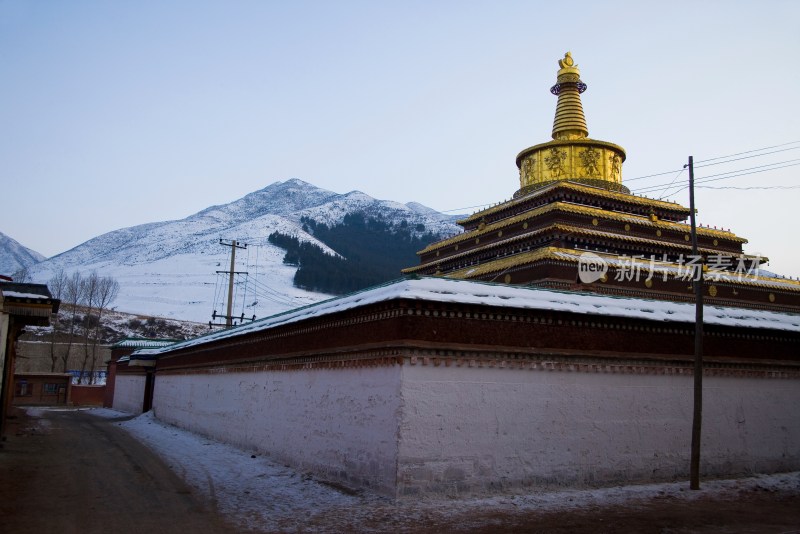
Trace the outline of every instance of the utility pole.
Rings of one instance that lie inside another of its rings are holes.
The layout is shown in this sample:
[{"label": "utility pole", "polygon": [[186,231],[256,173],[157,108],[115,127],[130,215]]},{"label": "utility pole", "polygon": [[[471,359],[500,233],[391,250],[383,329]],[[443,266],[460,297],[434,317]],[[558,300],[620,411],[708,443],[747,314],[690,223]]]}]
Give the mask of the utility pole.
[{"label": "utility pole", "polygon": [[696,226],[696,215],[694,185],[693,157],[689,156],[688,165],[689,173],[690,212],[692,253],[696,263],[693,279],[695,298],[695,326],[694,349],[694,395],[690,468],[690,489],[699,490],[700,454],[702,411],[703,349],[703,262],[698,250]]},{"label": "utility pole", "polygon": [[[212,316],[215,321],[217,317],[226,318],[225,327],[230,328],[233,324],[233,318],[232,314],[233,306],[233,297],[234,275],[239,274],[248,274],[235,271],[235,254],[236,249],[246,249],[248,244],[241,244],[235,240],[228,242],[220,238],[219,244],[225,246],[231,247],[231,254],[230,267],[229,271],[217,271],[217,273],[224,273],[228,274],[228,288],[227,311],[226,315],[222,316],[217,314],[215,310]],[[223,326],[221,325],[215,325],[209,322],[209,326]]]}]

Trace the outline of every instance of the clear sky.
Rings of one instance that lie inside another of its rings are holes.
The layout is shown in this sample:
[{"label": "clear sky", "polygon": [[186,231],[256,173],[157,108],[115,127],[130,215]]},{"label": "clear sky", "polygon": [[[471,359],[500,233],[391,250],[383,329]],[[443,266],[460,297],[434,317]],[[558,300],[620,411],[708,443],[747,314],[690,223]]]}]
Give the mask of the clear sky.
[{"label": "clear sky", "polygon": [[[621,144],[627,151],[623,180],[682,168],[689,154],[700,160],[782,144],[782,152],[699,169],[697,177],[800,159],[800,132],[800,1],[725,2],[341,1],[0,1],[0,231],[49,257],[102,233],[142,223],[181,218],[214,204],[227,203],[276,181],[296,177],[340,193],[357,189],[377,198],[419,202],[443,211],[507,200],[519,186],[514,156],[523,148],[549,140],[556,100],[549,92],[564,52],[570,49],[589,88],[582,96],[591,137]],[[800,276],[799,205],[800,166],[719,181],[708,185],[783,189],[698,189],[699,222],[728,228],[750,240],[745,250],[769,255],[771,270]],[[633,188],[670,182],[677,173],[628,183]],[[668,197],[688,205],[686,190]]]}]

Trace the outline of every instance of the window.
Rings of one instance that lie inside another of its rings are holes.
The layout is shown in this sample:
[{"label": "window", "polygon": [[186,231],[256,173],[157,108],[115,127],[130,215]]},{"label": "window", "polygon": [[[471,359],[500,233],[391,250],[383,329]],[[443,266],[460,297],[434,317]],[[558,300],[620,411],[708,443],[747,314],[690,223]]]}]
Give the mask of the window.
[{"label": "window", "polygon": [[54,395],[58,393],[58,384],[52,383],[44,383],[43,393],[49,395]]},{"label": "window", "polygon": [[32,396],[33,391],[32,385],[26,382],[17,382],[16,387],[15,396],[19,397],[26,396]]}]

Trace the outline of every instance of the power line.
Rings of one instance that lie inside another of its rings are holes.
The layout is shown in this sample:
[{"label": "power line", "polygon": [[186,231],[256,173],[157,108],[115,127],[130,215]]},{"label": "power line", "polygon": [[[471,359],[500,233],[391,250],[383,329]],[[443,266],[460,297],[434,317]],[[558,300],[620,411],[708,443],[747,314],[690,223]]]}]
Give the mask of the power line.
[{"label": "power line", "polygon": [[747,156],[744,156],[740,158],[730,159],[714,163],[710,163],[705,165],[697,165],[694,167],[705,167],[723,164],[741,160],[773,154],[788,151],[800,149],[800,146],[797,147],[787,148],[759,154]]},{"label": "power line", "polygon": [[448,213],[466,210],[476,208],[481,208],[492,205],[492,203],[488,203],[486,204],[478,205],[446,210],[441,211],[441,213]]},{"label": "power line", "polygon": [[[764,165],[732,171],[707,176],[698,181],[700,183],[715,181],[762,172],[800,165],[800,158],[772,164]],[[754,171],[752,172],[742,172],[744,171]],[[731,176],[726,176],[726,175],[734,174]],[[781,165],[776,167],[775,165]]]},{"label": "power line", "polygon": [[648,178],[672,174],[676,172],[682,171],[684,169],[677,169],[675,170],[669,171],[653,174],[637,177],[623,180],[627,182],[635,181]]},{"label": "power line", "polygon": [[253,285],[255,293],[259,296],[265,298],[274,302],[279,302],[283,304],[289,304],[291,303],[287,297],[275,291],[260,283],[254,283]]},{"label": "power line", "polygon": [[[247,298],[247,287],[248,277],[245,273],[243,282],[241,279],[243,275],[239,275],[240,280],[237,283],[237,298],[241,298],[241,316],[244,317],[245,306]],[[241,294],[241,296],[238,295]]]},{"label": "power line", "polygon": [[[736,153],[703,160],[698,160],[698,163],[713,161],[724,159],[727,161],[705,165],[695,165],[695,168],[721,164],[731,161],[735,161],[772,154],[789,150],[793,150],[800,149],[800,146],[766,153],[753,155],[746,158],[730,159],[740,155],[758,152],[800,143],[800,141],[796,141],[792,142],[786,143]],[[643,179],[666,175],[678,172],[678,170],[673,170],[632,178],[628,178],[624,180],[626,183]]]},{"label": "power line", "polygon": [[747,187],[727,186],[697,186],[698,188],[709,189],[722,189],[745,190],[760,190],[779,189],[783,190],[792,189],[800,189],[800,185],[794,185],[792,186],[751,186]]},{"label": "power line", "polygon": [[[706,176],[696,181],[699,183],[713,181],[751,174],[758,172],[763,172],[769,170],[774,170],[797,165],[800,161],[800,157],[796,159],[788,160],[741,169],[714,174]],[[664,183],[642,187],[631,191],[639,193],[651,192],[659,189],[665,185]],[[752,172],[743,172],[745,171],[754,171]],[[723,178],[716,178],[718,177],[725,177]],[[763,169],[760,171],[757,169]]]},{"label": "power line", "polygon": [[[766,169],[756,170],[749,172],[745,172],[740,174],[736,174],[729,176],[723,176],[718,178],[699,180],[698,179],[697,183],[704,183],[717,181],[722,180],[764,172],[790,167],[796,166],[800,165],[800,163],[794,163],[792,164],[784,165],[780,167],[775,167]],[[673,195],[689,187],[686,185],[671,194]],[[715,176],[721,176],[719,175],[712,175]]]},{"label": "power line", "polygon": [[750,153],[762,151],[800,143],[800,141],[795,141],[772,146],[756,149],[741,152],[725,156],[716,157],[703,160],[698,160],[698,162],[703,162],[719,160]]},{"label": "power line", "polygon": [[220,309],[220,310],[224,308],[224,298],[222,290],[222,287],[220,283],[221,279],[221,272],[217,272],[216,275],[215,292],[214,296],[213,305],[214,310]]},{"label": "power line", "polygon": [[296,303],[289,299],[295,298],[280,293],[259,281],[254,279],[252,284],[257,295],[279,304],[288,305],[293,305]]},{"label": "power line", "polygon": [[[682,170],[678,172],[670,183],[663,191],[665,192],[672,187],[672,186],[680,175],[683,173],[684,169],[680,169]],[[663,197],[664,196],[660,197],[663,198]]]}]

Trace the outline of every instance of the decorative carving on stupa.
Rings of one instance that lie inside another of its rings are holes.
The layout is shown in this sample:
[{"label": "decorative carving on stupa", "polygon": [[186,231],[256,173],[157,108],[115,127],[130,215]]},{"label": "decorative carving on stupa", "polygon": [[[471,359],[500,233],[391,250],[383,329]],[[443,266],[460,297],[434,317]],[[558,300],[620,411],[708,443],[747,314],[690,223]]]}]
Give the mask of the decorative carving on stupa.
[{"label": "decorative carving on stupa", "polygon": [[533,146],[522,151],[517,157],[517,165],[520,170],[520,188],[514,196],[519,197],[542,187],[561,181],[570,181],[618,192],[630,192],[622,183],[622,164],[625,159],[625,152],[623,148],[615,144],[590,138],[580,96],[588,87],[580,78],[580,72],[569,51],[558,62],[557,82],[549,91],[558,97],[552,132],[552,141]]}]

